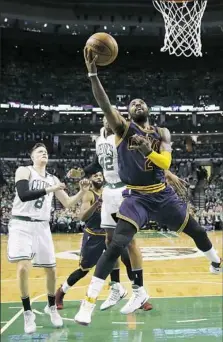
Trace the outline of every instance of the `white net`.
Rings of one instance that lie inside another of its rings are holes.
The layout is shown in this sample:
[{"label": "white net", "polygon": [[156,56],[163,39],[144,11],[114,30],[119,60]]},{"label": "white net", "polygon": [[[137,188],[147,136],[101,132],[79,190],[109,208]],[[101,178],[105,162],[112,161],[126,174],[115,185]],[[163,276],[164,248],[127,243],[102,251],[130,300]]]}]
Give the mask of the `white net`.
[{"label": "white net", "polygon": [[182,55],[189,57],[193,55],[197,57],[202,56],[201,29],[201,23],[204,12],[207,4],[207,0],[203,0],[185,1],[178,2],[165,0],[153,0],[154,7],[162,14],[164,20],[165,26],[165,32],[164,45],[161,50],[163,52],[168,51],[170,55],[174,54],[178,57]]}]

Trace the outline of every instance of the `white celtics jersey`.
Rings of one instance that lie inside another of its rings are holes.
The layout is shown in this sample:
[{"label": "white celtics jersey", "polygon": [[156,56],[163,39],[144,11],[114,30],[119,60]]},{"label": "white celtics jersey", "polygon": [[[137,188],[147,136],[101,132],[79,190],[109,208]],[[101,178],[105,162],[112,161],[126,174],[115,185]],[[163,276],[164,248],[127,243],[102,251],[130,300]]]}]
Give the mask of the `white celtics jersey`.
[{"label": "white celtics jersey", "polygon": [[96,155],[97,153],[99,163],[103,169],[104,179],[105,177],[106,182],[112,184],[116,183],[121,182],[118,172],[118,161],[117,150],[115,142],[115,134],[109,135],[106,139],[104,133],[104,128],[102,128],[99,136],[96,141]]},{"label": "white celtics jersey", "polygon": [[[33,219],[44,220],[49,221],[51,212],[52,204],[53,193],[48,194],[35,200],[24,202],[21,201],[18,195],[17,190],[14,200],[12,210],[12,215],[17,216],[24,216],[29,217]],[[46,173],[46,177],[42,177],[32,166],[27,166],[30,171],[29,188],[31,190],[38,190],[55,185],[56,183],[56,178],[52,175]]]}]

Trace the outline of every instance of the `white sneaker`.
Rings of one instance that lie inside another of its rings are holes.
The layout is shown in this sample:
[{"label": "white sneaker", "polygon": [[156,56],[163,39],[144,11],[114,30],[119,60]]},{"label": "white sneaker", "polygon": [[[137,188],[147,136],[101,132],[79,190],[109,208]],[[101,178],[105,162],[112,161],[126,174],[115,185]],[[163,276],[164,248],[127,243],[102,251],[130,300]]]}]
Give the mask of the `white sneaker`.
[{"label": "white sneaker", "polygon": [[26,311],[24,311],[24,329],[25,333],[30,334],[34,333],[36,330],[36,325],[35,321],[36,317],[34,313],[30,310]]},{"label": "white sneaker", "polygon": [[126,296],[128,292],[127,291],[120,283],[112,282],[110,284],[111,286],[109,295],[105,302],[100,306],[100,310],[105,310],[115,305],[122,299]]},{"label": "white sneaker", "polygon": [[44,310],[45,313],[50,315],[51,321],[54,326],[58,328],[63,326],[63,322],[62,318],[59,314],[57,310],[55,305],[50,307],[47,304]]},{"label": "white sneaker", "polygon": [[81,304],[80,308],[77,314],[75,315],[74,320],[76,322],[82,325],[87,325],[91,323],[91,317],[93,312],[96,305],[97,304],[90,303],[89,301],[85,300],[83,300]]},{"label": "white sneaker", "polygon": [[133,289],[133,293],[131,297],[124,307],[119,311],[123,314],[128,314],[132,313],[143,306],[148,300],[149,299],[149,295],[146,292],[144,288],[145,287],[140,287],[136,285],[133,285],[132,287]]},{"label": "white sneaker", "polygon": [[221,264],[222,260],[221,261],[220,263],[216,263],[212,262],[209,269],[211,273],[215,274],[219,274],[223,273],[223,269]]}]

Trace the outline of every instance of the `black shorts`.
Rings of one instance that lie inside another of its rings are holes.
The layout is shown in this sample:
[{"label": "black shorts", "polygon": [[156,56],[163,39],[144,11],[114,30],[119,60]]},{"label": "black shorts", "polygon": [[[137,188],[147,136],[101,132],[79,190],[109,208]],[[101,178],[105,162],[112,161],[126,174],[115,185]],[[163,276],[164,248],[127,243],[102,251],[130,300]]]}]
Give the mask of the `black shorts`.
[{"label": "black shorts", "polygon": [[85,231],[83,237],[81,250],[80,257],[80,261],[79,265],[82,270],[85,271],[89,270],[97,264],[97,262],[105,249],[106,249],[105,239],[105,235],[94,235],[89,233]]}]

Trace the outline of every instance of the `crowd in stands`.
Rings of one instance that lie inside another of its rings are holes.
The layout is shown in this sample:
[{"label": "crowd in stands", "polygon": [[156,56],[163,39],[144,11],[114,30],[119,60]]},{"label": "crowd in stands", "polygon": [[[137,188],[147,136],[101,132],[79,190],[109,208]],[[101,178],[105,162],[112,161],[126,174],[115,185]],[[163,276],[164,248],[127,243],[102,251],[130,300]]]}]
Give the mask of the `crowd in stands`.
[{"label": "crowd in stands", "polygon": [[[178,105],[202,102],[217,103],[222,103],[223,83],[223,72],[222,59],[223,51],[219,49],[216,55],[214,49],[197,62],[197,59],[179,59],[162,54],[142,49],[135,51],[121,51],[117,60],[111,66],[99,69],[100,77],[113,103],[117,102],[124,103],[130,97],[142,97],[151,105],[159,104],[166,105],[178,104]],[[81,50],[68,52],[61,50],[56,53],[37,48],[17,46],[18,47],[7,45],[2,50],[2,77],[1,81],[3,85],[0,96],[1,101],[22,101],[26,103],[35,102],[33,103],[54,104],[64,103],[71,104],[94,104],[92,93],[89,90],[89,81],[86,75],[86,68]],[[118,101],[116,97],[121,94],[127,95],[126,100]]]},{"label": "crowd in stands", "polygon": [[[4,124],[6,129],[11,123],[16,129],[24,132],[29,131],[36,132],[40,131],[62,133],[66,132],[69,133],[82,133],[83,131],[86,133],[98,133],[103,124],[102,119],[102,115],[98,114],[96,115],[89,112],[86,114],[75,114],[69,113],[65,114],[55,113],[52,111],[45,112],[41,110],[35,112],[35,110],[27,110],[15,109],[0,109],[0,123]],[[161,127],[165,126],[173,133],[212,133],[218,133],[221,126],[223,126],[223,113],[219,111],[218,113],[208,114],[180,114],[159,113],[151,112],[150,117],[150,122],[152,125]],[[125,118],[127,119],[127,115],[125,114]]]},{"label": "crowd in stands", "polygon": [[[43,142],[47,147],[49,155],[51,159],[73,159],[81,165],[91,161],[93,152],[95,148],[95,140],[99,134],[93,134],[66,136],[55,135],[46,132],[30,133],[17,132],[5,133],[0,133],[0,157],[10,157],[25,158],[29,157],[29,152],[34,144],[37,142]],[[223,154],[223,142],[220,135],[212,140],[207,135],[204,139],[192,144],[193,145],[191,150],[186,150],[186,140],[185,136],[180,137],[172,135],[173,158],[178,159],[189,159],[204,158],[215,159],[222,158]]]}]

